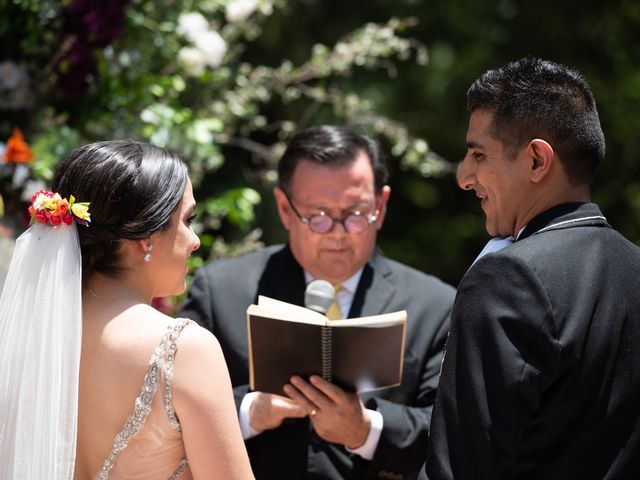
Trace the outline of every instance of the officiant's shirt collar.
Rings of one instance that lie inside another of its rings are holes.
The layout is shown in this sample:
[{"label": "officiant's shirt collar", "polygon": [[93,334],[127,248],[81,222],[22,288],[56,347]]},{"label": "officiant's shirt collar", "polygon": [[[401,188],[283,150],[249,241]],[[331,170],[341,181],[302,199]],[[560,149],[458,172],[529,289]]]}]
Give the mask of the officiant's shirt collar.
[{"label": "officiant's shirt collar", "polygon": [[[356,273],[341,283],[341,290],[347,291],[350,295],[354,294],[356,290],[362,274],[364,269],[365,268],[360,268]],[[306,271],[304,273],[307,286],[311,281],[316,279]]]}]

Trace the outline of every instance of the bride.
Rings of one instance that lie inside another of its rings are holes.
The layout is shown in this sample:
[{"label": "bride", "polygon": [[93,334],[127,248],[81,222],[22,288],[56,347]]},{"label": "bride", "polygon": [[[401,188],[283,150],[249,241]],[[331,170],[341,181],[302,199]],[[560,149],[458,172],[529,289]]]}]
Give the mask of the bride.
[{"label": "bride", "polygon": [[186,319],[172,319],[149,306],[153,298],[183,293],[188,256],[201,244],[191,228],[195,203],[185,164],[175,155],[158,147],[132,141],[110,141],[82,146],[57,165],[51,192],[36,192],[30,209],[33,225],[18,239],[0,302],[0,447],[0,479],[128,479],[253,478],[240,432],[227,368],[218,342],[211,333]]}]

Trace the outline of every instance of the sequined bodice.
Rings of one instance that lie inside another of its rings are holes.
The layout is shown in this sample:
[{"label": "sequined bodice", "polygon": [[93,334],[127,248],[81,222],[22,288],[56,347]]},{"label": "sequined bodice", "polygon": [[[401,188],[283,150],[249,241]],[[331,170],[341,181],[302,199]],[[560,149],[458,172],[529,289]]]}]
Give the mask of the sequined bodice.
[{"label": "sequined bodice", "polygon": [[187,480],[192,478],[185,454],[180,425],[174,411],[171,395],[174,359],[177,349],[177,341],[182,329],[188,324],[188,319],[174,319],[169,325],[165,334],[150,359],[141,393],[136,400],[133,411],[127,419],[123,428],[115,437],[112,450],[94,480],[143,479],[178,479]]}]

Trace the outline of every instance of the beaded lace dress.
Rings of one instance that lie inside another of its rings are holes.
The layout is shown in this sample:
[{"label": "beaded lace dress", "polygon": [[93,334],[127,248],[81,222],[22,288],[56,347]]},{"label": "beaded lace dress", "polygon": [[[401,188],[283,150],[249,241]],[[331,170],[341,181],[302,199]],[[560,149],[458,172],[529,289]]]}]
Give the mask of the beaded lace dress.
[{"label": "beaded lace dress", "polygon": [[192,476],[186,458],[180,425],[174,411],[171,394],[174,358],[177,350],[177,340],[182,330],[190,321],[186,319],[175,319],[170,323],[164,336],[151,357],[141,393],[136,400],[134,408],[120,433],[116,434],[111,451],[100,471],[93,480],[155,480],[170,479],[191,480]]}]

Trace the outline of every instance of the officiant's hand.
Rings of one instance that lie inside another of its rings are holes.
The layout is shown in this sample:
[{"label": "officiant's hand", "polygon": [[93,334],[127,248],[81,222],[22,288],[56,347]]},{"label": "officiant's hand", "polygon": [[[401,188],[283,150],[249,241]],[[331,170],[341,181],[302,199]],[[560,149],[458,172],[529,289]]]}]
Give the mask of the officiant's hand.
[{"label": "officiant's hand", "polygon": [[358,448],[364,444],[369,434],[371,423],[363,403],[357,394],[347,392],[318,376],[312,375],[309,383],[298,376],[291,377],[291,383],[284,386],[285,393],[307,412],[317,434],[327,442],[342,444],[352,449]]},{"label": "officiant's hand", "polygon": [[286,418],[302,418],[306,416],[308,412],[295,402],[286,397],[262,392],[258,392],[251,405],[249,412],[249,424],[255,429],[261,431],[278,428]]}]

